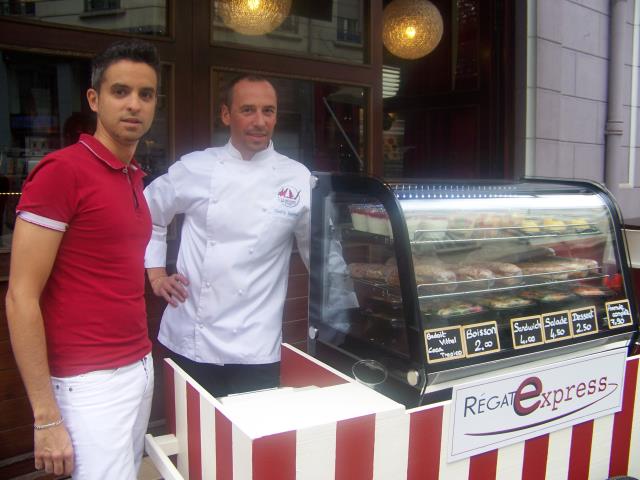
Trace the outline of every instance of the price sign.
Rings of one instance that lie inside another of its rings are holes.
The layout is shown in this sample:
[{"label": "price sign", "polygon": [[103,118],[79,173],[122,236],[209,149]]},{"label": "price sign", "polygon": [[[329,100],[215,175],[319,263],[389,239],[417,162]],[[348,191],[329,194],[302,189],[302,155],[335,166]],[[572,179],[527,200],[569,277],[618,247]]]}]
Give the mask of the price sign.
[{"label": "price sign", "polygon": [[427,354],[427,359],[429,363],[434,363],[453,360],[463,358],[466,356],[462,339],[461,329],[459,326],[427,330],[424,331]]},{"label": "price sign", "polygon": [[542,319],[544,330],[546,343],[554,342],[573,337],[573,335],[569,318],[569,311],[559,311],[557,312],[546,313],[542,314]]},{"label": "price sign", "polygon": [[463,328],[463,335],[467,353],[467,357],[482,355],[500,351],[497,323],[494,321],[465,326]]},{"label": "price sign", "polygon": [[513,343],[515,349],[533,347],[531,346],[539,345],[544,343],[544,334],[541,317],[539,314],[534,316],[515,318],[510,320]]},{"label": "price sign", "polygon": [[620,301],[605,302],[608,319],[609,328],[611,329],[631,325],[633,324],[633,319],[631,313],[630,305],[628,300],[618,300]]},{"label": "price sign", "polygon": [[580,336],[593,334],[598,332],[597,313],[594,305],[586,308],[576,309],[570,311],[570,319],[572,324],[572,328],[574,336]]}]

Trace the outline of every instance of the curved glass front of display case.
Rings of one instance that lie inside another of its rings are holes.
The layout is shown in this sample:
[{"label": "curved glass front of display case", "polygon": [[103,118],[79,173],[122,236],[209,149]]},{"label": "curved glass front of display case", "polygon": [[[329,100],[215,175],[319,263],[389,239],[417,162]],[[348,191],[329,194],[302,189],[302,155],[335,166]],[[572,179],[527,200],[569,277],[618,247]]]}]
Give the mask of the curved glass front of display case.
[{"label": "curved glass front of display case", "polygon": [[313,193],[310,325],[321,328],[330,326],[334,334],[321,333],[319,339],[357,358],[374,358],[401,372],[401,379],[414,368],[422,369],[424,383],[435,382],[435,377],[456,378],[479,372],[615,342],[627,342],[638,326],[616,205],[604,190],[590,183],[529,180],[517,183],[394,183],[386,185],[373,179],[353,176],[319,175],[319,185]]}]

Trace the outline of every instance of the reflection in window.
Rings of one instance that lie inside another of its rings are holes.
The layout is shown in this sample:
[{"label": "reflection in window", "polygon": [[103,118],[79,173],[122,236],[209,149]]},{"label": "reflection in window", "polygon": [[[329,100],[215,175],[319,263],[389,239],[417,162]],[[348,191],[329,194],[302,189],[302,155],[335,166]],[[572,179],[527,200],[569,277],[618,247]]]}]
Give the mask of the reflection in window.
[{"label": "reflection in window", "polygon": [[85,11],[88,12],[96,11],[113,10],[120,8],[120,0],[85,0]]},{"label": "reflection in window", "polygon": [[298,34],[299,32],[299,17],[293,16],[288,16],[276,30],[283,33]]},{"label": "reflection in window", "polygon": [[457,23],[457,36],[454,40],[454,62],[455,70],[454,80],[455,88],[459,90],[477,88],[479,72],[479,9],[478,0],[457,0],[455,4],[458,22]]},{"label": "reflection in window", "polygon": [[[0,91],[0,253],[10,248],[12,231],[15,221],[15,210],[24,181],[29,173],[46,154],[76,142],[82,133],[92,134],[95,130],[95,116],[86,102],[86,91],[89,87],[90,67],[88,60],[40,55],[9,51],[0,51],[0,84],[8,86]],[[166,92],[169,88],[169,67],[163,67],[161,87],[155,120],[151,129],[139,143],[135,157],[152,178],[166,171],[169,158],[169,116]]]},{"label": "reflection in window", "polygon": [[337,40],[347,42],[358,44],[360,44],[362,40],[361,35],[360,24],[359,19],[355,18],[338,17],[337,20],[338,29],[337,32]]},{"label": "reflection in window", "polygon": [[287,53],[345,61],[352,63],[362,63],[366,61],[362,38],[364,15],[364,2],[360,0],[335,0],[293,1],[289,15],[281,25],[273,31],[264,35],[242,35],[224,24],[219,14],[219,5],[222,0],[212,0],[212,15],[211,38],[213,44],[233,44],[245,46],[254,49],[283,51]]},{"label": "reflection in window", "polygon": [[[273,141],[276,151],[305,164],[310,170],[328,171],[359,172],[366,171],[364,124],[365,107],[363,87],[341,86],[303,80],[269,77],[278,94],[278,118],[274,133]],[[228,141],[229,133],[219,117],[222,95],[229,81],[237,75],[232,73],[216,72],[214,78],[215,92],[213,145],[218,146],[223,145]]]},{"label": "reflection in window", "polygon": [[31,20],[46,22],[85,28],[146,35],[163,36],[167,34],[167,0],[102,0],[62,1],[41,0],[29,1],[12,1],[0,0],[0,16],[27,17]]},{"label": "reflection in window", "polygon": [[150,129],[147,133],[140,141],[136,150],[135,157],[147,174],[144,180],[145,184],[149,183],[158,176],[166,173],[172,158],[169,142],[170,122],[172,115],[169,109],[170,104],[167,92],[171,92],[170,78],[171,80],[171,67],[167,66],[163,66],[161,73],[160,89],[158,95],[158,99],[154,121]]},{"label": "reflection in window", "polygon": [[385,113],[383,120],[383,158],[384,178],[398,179],[405,177],[404,166],[404,156],[406,149],[404,144],[405,128],[405,122],[403,114],[391,113]]},{"label": "reflection in window", "polygon": [[31,17],[35,15],[35,1],[0,1],[0,15],[19,15],[24,16]]},{"label": "reflection in window", "polygon": [[401,68],[385,65],[383,65],[382,72],[382,86],[383,98],[387,98],[394,97],[398,92],[400,85]]}]

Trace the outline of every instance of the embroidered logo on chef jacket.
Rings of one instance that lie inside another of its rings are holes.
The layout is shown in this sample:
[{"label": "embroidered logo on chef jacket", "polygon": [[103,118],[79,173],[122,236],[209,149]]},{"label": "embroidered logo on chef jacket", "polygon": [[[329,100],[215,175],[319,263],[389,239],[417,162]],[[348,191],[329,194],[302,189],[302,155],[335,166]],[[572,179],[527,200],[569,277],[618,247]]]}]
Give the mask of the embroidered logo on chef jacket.
[{"label": "embroidered logo on chef jacket", "polygon": [[300,202],[301,193],[300,190],[290,186],[282,186],[279,190],[277,195],[279,200],[282,205],[288,208],[292,208],[297,206]]}]

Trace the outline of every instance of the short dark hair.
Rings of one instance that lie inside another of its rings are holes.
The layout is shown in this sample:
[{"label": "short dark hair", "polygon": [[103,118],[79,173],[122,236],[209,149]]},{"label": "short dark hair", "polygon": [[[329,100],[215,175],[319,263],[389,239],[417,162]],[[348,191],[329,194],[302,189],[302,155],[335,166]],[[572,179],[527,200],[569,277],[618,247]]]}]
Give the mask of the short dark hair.
[{"label": "short dark hair", "polygon": [[122,60],[129,60],[134,62],[145,63],[155,70],[159,84],[160,78],[160,63],[157,51],[154,45],[148,42],[137,39],[119,41],[110,45],[106,50],[99,54],[93,59],[91,75],[91,88],[98,91],[104,78],[104,73],[110,65]]},{"label": "short dark hair", "polygon": [[222,103],[230,109],[233,99],[233,91],[236,84],[242,81],[257,82],[267,82],[276,92],[276,99],[277,97],[277,92],[272,82],[267,78],[263,76],[255,74],[242,74],[235,77],[227,84],[226,88],[222,97]]}]

